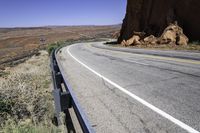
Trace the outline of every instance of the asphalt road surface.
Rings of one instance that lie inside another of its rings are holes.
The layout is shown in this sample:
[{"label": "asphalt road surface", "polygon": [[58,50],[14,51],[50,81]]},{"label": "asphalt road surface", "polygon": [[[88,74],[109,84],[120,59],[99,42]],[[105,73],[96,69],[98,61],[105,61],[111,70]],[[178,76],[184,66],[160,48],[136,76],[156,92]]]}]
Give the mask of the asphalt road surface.
[{"label": "asphalt road surface", "polygon": [[148,50],[125,48],[114,48],[109,46],[105,46],[100,42],[94,42],[92,43],[81,43],[62,48],[57,55],[58,61],[63,68],[77,98],[95,132],[100,133],[106,132],[107,133],[180,133],[188,132],[195,133],[199,133],[200,129],[200,53],[169,51]]}]

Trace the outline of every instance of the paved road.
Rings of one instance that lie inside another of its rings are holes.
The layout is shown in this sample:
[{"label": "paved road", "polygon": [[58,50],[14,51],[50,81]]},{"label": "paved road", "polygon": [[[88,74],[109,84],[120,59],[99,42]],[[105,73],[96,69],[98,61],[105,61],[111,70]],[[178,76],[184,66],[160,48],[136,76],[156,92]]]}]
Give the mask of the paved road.
[{"label": "paved road", "polygon": [[78,99],[90,122],[96,132],[121,133],[127,132],[136,133],[169,133],[200,132],[200,53],[196,53],[169,51],[156,51],[136,49],[138,50],[123,48],[111,48],[107,46],[103,46],[99,41],[95,43],[86,43],[76,44],[69,47],[62,48],[61,51],[57,56],[59,62],[64,69],[68,79],[70,82]]}]

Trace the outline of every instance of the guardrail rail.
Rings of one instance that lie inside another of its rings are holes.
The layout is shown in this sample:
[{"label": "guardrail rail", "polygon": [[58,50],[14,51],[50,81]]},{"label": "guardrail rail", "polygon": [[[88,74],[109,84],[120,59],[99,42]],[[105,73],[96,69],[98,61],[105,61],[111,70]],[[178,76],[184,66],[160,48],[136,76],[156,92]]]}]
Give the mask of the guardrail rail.
[{"label": "guardrail rail", "polygon": [[[55,105],[56,116],[57,125],[61,125],[62,123],[60,118],[60,114],[61,112],[65,113],[66,119],[68,120],[72,120],[68,117],[70,117],[69,109],[72,108],[73,108],[83,133],[91,133],[95,132],[93,131],[89,122],[81,108],[76,97],[73,92],[71,87],[66,77],[65,77],[63,69],[59,63],[57,62],[56,55],[59,50],[60,49],[54,50],[53,50],[51,54],[51,66],[53,85],[54,88],[53,93]],[[66,124],[67,127],[70,125]],[[71,123],[73,123],[72,121]],[[72,125],[71,127],[73,127]]]}]

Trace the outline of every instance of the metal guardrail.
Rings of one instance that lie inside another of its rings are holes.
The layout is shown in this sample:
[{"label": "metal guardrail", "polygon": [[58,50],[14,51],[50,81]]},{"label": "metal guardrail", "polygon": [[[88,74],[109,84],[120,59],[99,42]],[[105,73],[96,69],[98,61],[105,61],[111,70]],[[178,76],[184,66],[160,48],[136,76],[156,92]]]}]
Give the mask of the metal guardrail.
[{"label": "metal guardrail", "polygon": [[[91,127],[84,113],[79,105],[78,101],[72,90],[72,89],[68,81],[64,75],[63,69],[59,63],[57,62],[56,55],[58,50],[59,49],[55,50],[51,53],[51,64],[52,76],[54,88],[53,93],[55,103],[56,117],[58,126],[59,125],[61,125],[60,113],[63,112],[66,114],[66,117],[70,117],[68,111],[71,108],[73,108],[80,125],[82,129],[83,133],[90,133],[94,132]],[[68,126],[67,124],[66,126]]]}]

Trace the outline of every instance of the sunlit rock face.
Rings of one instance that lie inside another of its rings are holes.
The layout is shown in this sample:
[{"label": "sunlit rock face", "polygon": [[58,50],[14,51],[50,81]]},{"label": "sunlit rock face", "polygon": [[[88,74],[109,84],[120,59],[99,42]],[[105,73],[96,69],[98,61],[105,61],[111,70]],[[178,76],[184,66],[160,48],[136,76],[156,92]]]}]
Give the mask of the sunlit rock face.
[{"label": "sunlit rock face", "polygon": [[184,33],[188,36],[190,40],[199,40],[200,38],[200,0],[127,0],[127,9],[125,18],[123,21],[123,23],[120,36],[118,40],[120,43],[122,40],[126,40],[132,37],[134,31],[139,32],[144,31],[146,34],[146,36],[152,35],[156,36],[160,36],[163,32],[166,27],[171,23],[175,21],[177,21],[179,26],[183,28]]}]

